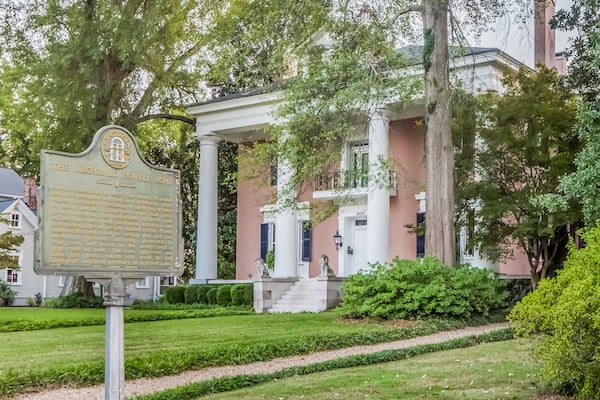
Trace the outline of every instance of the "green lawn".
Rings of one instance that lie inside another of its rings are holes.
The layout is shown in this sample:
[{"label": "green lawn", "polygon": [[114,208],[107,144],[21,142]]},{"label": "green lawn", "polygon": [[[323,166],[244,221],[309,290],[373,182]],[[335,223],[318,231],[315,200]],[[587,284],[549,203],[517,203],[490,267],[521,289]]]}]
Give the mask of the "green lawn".
[{"label": "green lawn", "polygon": [[533,399],[538,391],[540,365],[531,358],[531,346],[521,341],[514,340],[479,345],[474,347],[433,353],[397,362],[378,364],[364,367],[336,370],[285,379],[247,389],[218,394],[201,398],[215,400],[234,399],[238,400],[249,399],[321,400],[388,399],[408,400],[423,399]]},{"label": "green lawn", "polygon": [[0,309],[0,324],[6,321],[19,320],[44,321],[60,319],[79,320],[84,320],[92,318],[104,318],[105,314],[105,309],[55,309],[39,307],[4,307]]},{"label": "green lawn", "polygon": [[[125,324],[125,357],[131,358],[162,350],[187,350],[191,348],[209,350],[217,353],[230,346],[242,347],[266,341],[273,342],[284,341],[291,338],[299,338],[325,334],[333,336],[361,332],[389,331],[391,328],[372,325],[355,325],[336,322],[336,315],[331,313],[319,314],[266,314],[133,323]],[[104,326],[85,326],[68,328],[2,333],[2,339],[11,345],[0,347],[0,377],[9,370],[20,371],[78,364],[94,361],[102,361],[104,357]],[[86,310],[80,315],[81,310],[50,310],[68,314],[75,317],[94,310]]]}]

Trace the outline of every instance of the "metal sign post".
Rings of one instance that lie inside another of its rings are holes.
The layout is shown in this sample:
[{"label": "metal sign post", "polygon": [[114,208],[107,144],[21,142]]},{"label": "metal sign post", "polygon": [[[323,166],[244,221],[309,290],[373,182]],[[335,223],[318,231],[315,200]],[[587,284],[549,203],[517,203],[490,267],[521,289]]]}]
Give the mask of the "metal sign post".
[{"label": "metal sign post", "polygon": [[127,285],[149,276],[180,276],[183,271],[183,241],[181,235],[180,175],[177,170],[152,166],[141,157],[134,137],[124,128],[117,126],[106,126],[97,132],[90,147],[80,154],[45,151],[41,153],[41,182],[38,207],[38,229],[35,236],[36,258],[34,268],[37,274],[80,275],[89,280],[101,283],[105,289],[106,323],[105,400],[122,400],[124,393],[124,343],[123,312]]},{"label": "metal sign post", "polygon": [[122,400],[124,397],[124,317],[123,311],[126,287],[122,279],[118,276],[113,278],[104,284],[106,290],[104,300],[104,304],[106,307],[106,326],[105,349],[105,400]]}]

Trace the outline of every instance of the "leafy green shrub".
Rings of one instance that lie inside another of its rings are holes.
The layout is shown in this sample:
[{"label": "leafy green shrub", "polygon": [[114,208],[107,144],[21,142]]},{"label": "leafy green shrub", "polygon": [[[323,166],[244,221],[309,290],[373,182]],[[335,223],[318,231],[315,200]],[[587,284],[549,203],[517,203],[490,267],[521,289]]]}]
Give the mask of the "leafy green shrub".
[{"label": "leafy green shrub", "polygon": [[390,265],[376,265],[371,272],[354,274],[344,282],[344,296],[340,310],[342,315],[350,318],[417,319],[428,317],[440,317],[467,318],[478,315],[488,316],[492,312],[506,308],[508,295],[505,283],[494,276],[489,270],[468,267],[450,268],[434,258],[427,257],[421,260],[406,260],[394,259]]},{"label": "leafy green shrub", "polygon": [[190,285],[185,288],[184,296],[184,300],[185,304],[191,304],[198,303],[198,294],[200,286],[198,285]]},{"label": "leafy green shrub", "polygon": [[198,303],[203,304],[212,304],[208,302],[207,294],[210,289],[217,286],[207,284],[203,284],[198,287],[198,294],[197,292],[198,299]]},{"label": "leafy green shrub", "polygon": [[252,284],[237,284],[231,286],[231,302],[233,306],[246,305],[250,305],[252,304],[247,302],[247,286],[252,287]]},{"label": "leafy green shrub", "polygon": [[600,336],[598,332],[600,328],[600,226],[596,226],[582,235],[587,247],[576,249],[571,245],[563,269],[558,271],[555,278],[541,280],[538,289],[524,297],[513,309],[509,318],[517,329],[517,334],[522,336],[541,335],[541,339],[537,342],[540,356],[544,362],[544,375],[562,391],[569,394],[577,394],[577,399],[597,399],[600,392]]},{"label": "leafy green shrub", "polygon": [[178,304],[185,303],[185,296],[186,286],[171,286],[166,289],[164,293],[168,303],[173,304]]},{"label": "leafy green shrub", "polygon": [[253,284],[249,284],[245,286],[244,287],[244,298],[245,304],[247,304],[251,306],[253,306],[254,302],[254,288]]},{"label": "leafy green shrub", "polygon": [[206,296],[208,304],[213,305],[217,304],[217,287],[212,287],[207,291]]},{"label": "leafy green shrub", "polygon": [[232,301],[231,294],[231,285],[220,285],[217,289],[217,304],[218,304],[222,306],[227,306],[231,305]]},{"label": "leafy green shrub", "polygon": [[44,306],[50,308],[103,308],[103,298],[99,297],[87,297],[81,293],[74,293],[64,296],[60,296],[56,298],[52,299],[46,300]]},{"label": "leafy green shrub", "polygon": [[15,297],[15,293],[7,282],[0,280],[0,307],[7,306],[9,306],[13,304]]}]

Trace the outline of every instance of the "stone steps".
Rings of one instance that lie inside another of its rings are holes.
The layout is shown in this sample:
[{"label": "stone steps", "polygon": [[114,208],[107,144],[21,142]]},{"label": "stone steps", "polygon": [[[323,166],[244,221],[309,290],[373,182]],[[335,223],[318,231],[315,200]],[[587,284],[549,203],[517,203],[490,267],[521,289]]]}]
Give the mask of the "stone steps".
[{"label": "stone steps", "polygon": [[272,313],[289,312],[295,313],[304,312],[318,312],[325,311],[321,298],[323,289],[319,285],[317,278],[302,278],[283,294],[282,297],[267,311]]}]

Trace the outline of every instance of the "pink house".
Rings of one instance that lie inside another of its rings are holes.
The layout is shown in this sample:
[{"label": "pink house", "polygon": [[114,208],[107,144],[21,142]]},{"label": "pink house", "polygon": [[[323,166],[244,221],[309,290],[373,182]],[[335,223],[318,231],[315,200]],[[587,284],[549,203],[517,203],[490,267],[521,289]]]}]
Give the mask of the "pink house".
[{"label": "pink house", "polygon": [[[279,163],[275,183],[266,167],[264,179],[256,180],[240,179],[238,190],[237,229],[237,279],[252,279],[255,283],[255,309],[262,311],[319,311],[333,305],[339,298],[338,291],[342,278],[367,268],[370,263],[387,262],[395,257],[412,258],[423,256],[423,240],[408,231],[405,225],[419,222],[426,211],[425,197],[424,136],[416,123],[422,118],[424,107],[422,99],[408,106],[390,101],[369,112],[364,125],[356,127],[357,134],[340,149],[342,155],[339,170],[318,180],[302,195],[296,207],[278,207],[278,200],[287,195],[283,189],[293,172],[286,165],[285,160]],[[216,242],[217,144],[221,139],[239,143],[239,167],[241,173],[249,161],[243,151],[256,142],[269,139],[264,127],[277,123],[272,113],[284,99],[284,93],[276,91],[266,93],[260,92],[229,96],[189,107],[188,112],[198,120],[196,133],[201,147],[196,283],[216,279]],[[452,78],[472,82],[474,90],[501,90],[500,81],[506,69],[519,69],[520,63],[496,48],[473,48],[467,54],[452,60]],[[466,248],[466,230],[460,233],[461,261],[509,276],[527,276],[529,267],[522,253],[508,263],[490,263]],[[320,200],[336,198],[345,198],[337,212],[319,223],[310,224],[312,212]],[[388,160],[390,185],[379,185],[368,171],[382,158]],[[257,258],[264,259],[271,249],[275,253],[274,269],[268,278],[260,276],[256,263]],[[326,254],[335,277],[323,273],[319,258]],[[423,73],[416,68],[414,74]]]}]

